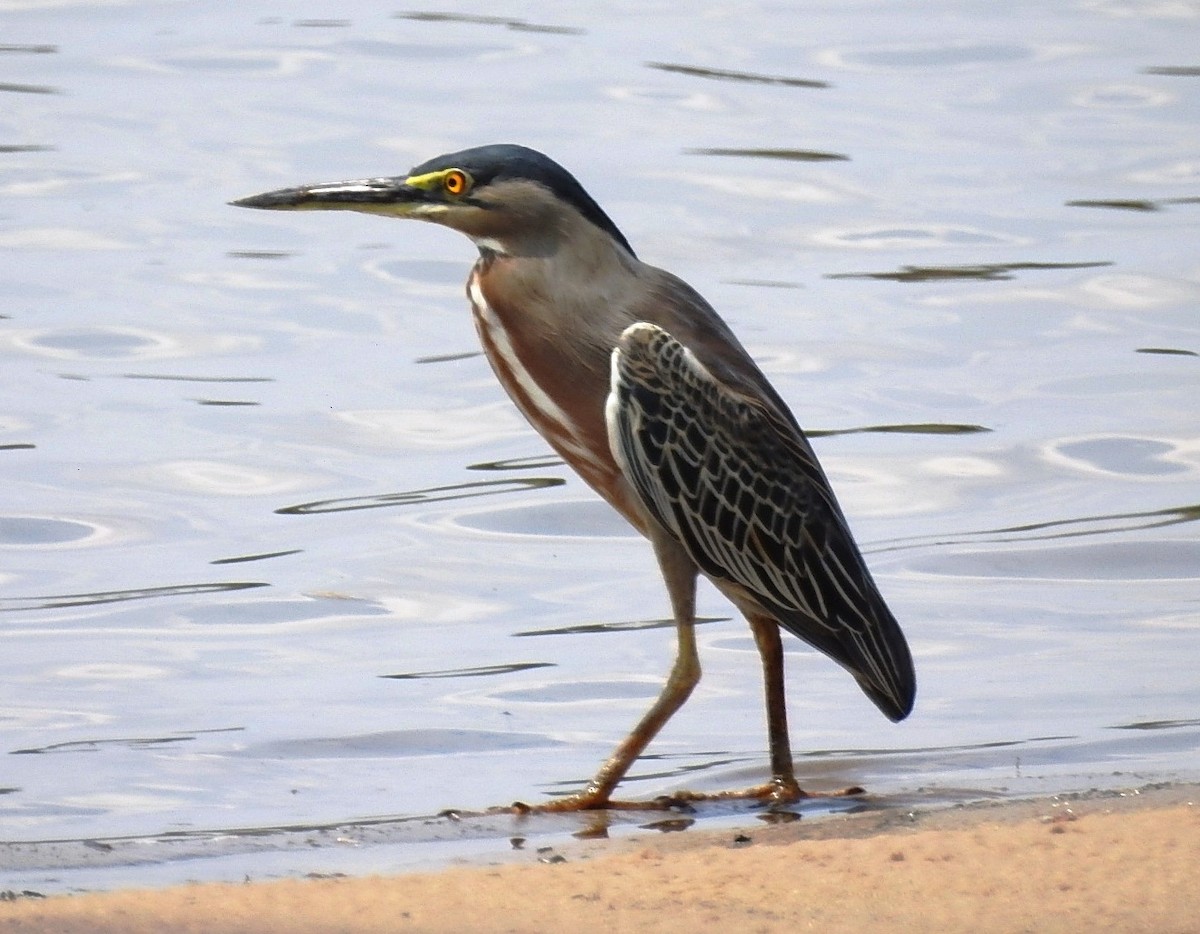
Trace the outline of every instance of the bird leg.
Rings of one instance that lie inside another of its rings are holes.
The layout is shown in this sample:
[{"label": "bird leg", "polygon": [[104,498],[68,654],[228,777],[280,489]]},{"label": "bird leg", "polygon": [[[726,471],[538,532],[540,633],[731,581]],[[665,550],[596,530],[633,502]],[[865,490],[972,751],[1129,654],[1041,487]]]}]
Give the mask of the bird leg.
[{"label": "bird leg", "polygon": [[[779,626],[772,618],[752,611],[744,611],[754,637],[762,661],[772,775],[770,782],[744,789],[709,793],[681,792],[671,796],[671,802],[678,804],[701,801],[755,799],[771,805],[791,803],[814,795],[800,788],[795,776],[787,720],[782,645]],[[839,790],[819,793],[820,797],[856,796],[865,793],[861,787],[854,786]]]},{"label": "bird leg", "polygon": [[747,618],[761,658],[763,673],[772,778],[765,788],[769,790],[768,798],[773,801],[793,801],[807,796],[795,779],[788,726],[784,678],[783,653],[779,627],[772,619],[752,614]]},{"label": "bird leg", "polygon": [[583,791],[536,807],[513,805],[518,812],[565,812],[609,808],[632,809],[658,809],[663,807],[662,801],[636,802],[615,802],[610,800],[613,792],[628,770],[664,725],[687,700],[700,679],[701,671],[695,637],[695,613],[696,567],[678,544],[665,538],[653,542],[671,602],[677,631],[678,648],[675,661],[665,686],[655,703],[608,759]]},{"label": "bird leg", "polygon": [[[518,814],[569,812],[605,809],[652,810],[687,806],[690,802],[745,799],[755,799],[768,804],[788,804],[809,796],[796,781],[788,731],[783,664],[783,650],[778,624],[768,616],[751,611],[745,613],[761,657],[764,680],[772,776],[769,782],[746,789],[708,793],[681,791],[646,801],[615,801],[610,797],[635,761],[676,711],[686,702],[701,677],[695,634],[695,614],[696,566],[677,543],[669,539],[654,540],[655,550],[671,602],[677,630],[678,652],[667,682],[655,703],[612,754],[583,791],[536,806],[517,802],[510,808]],[[850,796],[864,793],[861,788],[853,787],[831,793],[827,796]]]}]

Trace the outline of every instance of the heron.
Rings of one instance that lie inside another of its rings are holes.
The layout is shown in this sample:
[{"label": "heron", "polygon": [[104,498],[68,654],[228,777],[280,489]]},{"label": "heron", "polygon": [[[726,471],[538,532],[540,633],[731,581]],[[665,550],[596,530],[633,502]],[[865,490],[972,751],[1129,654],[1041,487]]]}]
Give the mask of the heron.
[{"label": "heron", "polygon": [[916,691],[914,667],[906,638],[875,583],[810,443],[790,409],[722,318],[694,288],[676,275],[641,261],[622,232],[571,173],[543,153],[520,145],[498,143],[440,155],[399,176],[375,177],[281,189],[233,201],[236,206],[275,210],[344,210],[431,222],[466,234],[479,250],[465,288],[483,351],[503,389],[549,446],[650,543],[665,585],[678,641],[674,663],[656,701],[583,789],[542,806],[549,811],[591,810],[619,806],[612,793],[666,722],[683,706],[702,676],[695,633],[697,579],[706,577],[745,616],[761,659],[771,774],[765,783],[738,792],[772,804],[807,797],[796,778],[788,728],[781,631],[789,632],[842,666],[884,715],[897,722],[911,713]]}]

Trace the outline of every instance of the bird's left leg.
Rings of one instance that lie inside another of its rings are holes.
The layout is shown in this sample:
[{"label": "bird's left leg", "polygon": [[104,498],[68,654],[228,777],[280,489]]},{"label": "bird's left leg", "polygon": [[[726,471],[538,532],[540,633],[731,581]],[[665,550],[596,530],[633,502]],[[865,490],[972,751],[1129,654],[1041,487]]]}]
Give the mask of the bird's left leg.
[{"label": "bird's left leg", "polygon": [[675,661],[665,686],[655,703],[612,754],[583,791],[533,808],[523,805],[513,806],[520,811],[558,812],[616,808],[653,808],[663,806],[658,802],[613,802],[610,797],[631,766],[674,713],[684,704],[700,679],[701,671],[695,637],[695,600],[697,569],[682,547],[665,536],[652,541],[670,598],[677,632],[678,647]]},{"label": "bird's left leg", "polygon": [[760,796],[768,800],[785,802],[808,796],[796,782],[788,728],[784,679],[783,652],[779,626],[772,618],[751,612],[746,615],[762,661],[772,778],[768,784],[762,787]]}]

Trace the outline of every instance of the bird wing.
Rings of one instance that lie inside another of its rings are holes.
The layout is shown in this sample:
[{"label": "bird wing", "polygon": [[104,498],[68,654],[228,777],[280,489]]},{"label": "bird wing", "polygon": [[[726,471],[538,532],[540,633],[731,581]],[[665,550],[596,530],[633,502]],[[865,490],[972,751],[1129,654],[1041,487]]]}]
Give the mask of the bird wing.
[{"label": "bird wing", "polygon": [[730,388],[719,380],[682,344],[658,326],[642,322],[626,328],[613,354],[611,388],[606,407],[609,441],[615,458],[646,508],[681,544],[708,577],[738,585],[775,616],[780,625],[846,667],[880,709],[896,721],[912,710],[916,679],[905,638],[874,584],[812,450],[794,422],[757,397]]}]

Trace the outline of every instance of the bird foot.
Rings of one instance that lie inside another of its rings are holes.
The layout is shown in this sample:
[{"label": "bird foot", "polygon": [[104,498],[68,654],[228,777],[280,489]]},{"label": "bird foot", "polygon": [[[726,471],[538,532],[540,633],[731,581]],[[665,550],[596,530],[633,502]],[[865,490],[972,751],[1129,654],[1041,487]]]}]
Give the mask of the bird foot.
[{"label": "bird foot", "polygon": [[809,792],[801,788],[793,777],[776,777],[769,782],[749,788],[714,792],[697,792],[683,790],[644,801],[614,800],[591,789],[538,805],[515,802],[507,808],[495,808],[495,812],[521,815],[551,813],[572,813],[601,810],[646,811],[690,811],[695,803],[741,800],[756,800],[768,806],[787,804],[809,798],[855,797],[867,793],[861,786],[853,786],[826,792]]},{"label": "bird foot", "polygon": [[766,783],[748,788],[714,792],[699,792],[681,791],[669,797],[678,804],[708,801],[756,800],[768,805],[790,804],[800,800],[811,798],[852,797],[866,794],[865,789],[859,786],[850,786],[839,790],[814,792],[802,789],[794,779],[777,777]]},{"label": "bird foot", "polygon": [[777,777],[768,782],[743,789],[737,789],[714,792],[696,792],[684,791],[677,793],[675,797],[684,802],[739,800],[757,800],[769,805],[792,803],[799,800],[815,796],[803,790],[793,778],[783,778]]},{"label": "bird foot", "polygon": [[495,809],[499,813],[511,813],[520,816],[535,814],[560,813],[573,813],[604,810],[639,811],[664,811],[679,807],[684,802],[677,802],[674,796],[663,796],[645,801],[618,800],[590,792],[585,791],[560,798],[541,804],[532,805],[518,801],[509,806]]}]

